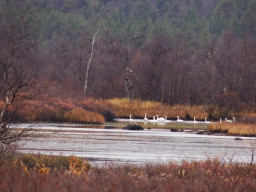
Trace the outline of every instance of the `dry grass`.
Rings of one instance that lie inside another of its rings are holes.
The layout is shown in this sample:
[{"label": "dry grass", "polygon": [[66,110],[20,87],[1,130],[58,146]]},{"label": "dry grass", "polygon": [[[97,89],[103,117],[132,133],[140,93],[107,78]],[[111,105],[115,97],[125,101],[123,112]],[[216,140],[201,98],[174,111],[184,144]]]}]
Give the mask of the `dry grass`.
[{"label": "dry grass", "polygon": [[[60,98],[51,98],[47,96],[41,96],[38,100],[32,99],[34,100],[29,100],[18,102],[14,105],[14,107],[9,109],[11,116],[14,121],[33,122],[67,122],[74,123],[72,122],[81,123],[90,123],[101,124],[105,123],[104,117],[99,113],[95,112],[92,110],[87,110],[80,107],[84,104],[75,100],[63,100]],[[92,102],[92,103],[96,103],[96,100]],[[1,102],[0,105],[1,108]],[[99,108],[94,108],[97,109]]]},{"label": "dry grass", "polygon": [[210,131],[215,132],[221,132],[226,133],[230,135],[250,136],[256,136],[256,125],[254,124],[236,123],[218,123],[214,124],[210,124],[209,129],[210,127]]},{"label": "dry grass", "polygon": [[[213,191],[239,192],[241,191],[252,192],[256,191],[256,166],[247,164],[224,163],[217,159],[209,160],[205,161],[189,162],[184,161],[179,164],[171,163],[165,164],[137,166],[135,165],[121,165],[123,166],[112,165],[105,167],[91,167],[79,162],[78,158],[73,157],[69,158],[53,158],[53,164],[57,168],[46,166],[47,161],[43,160],[34,156],[23,158],[21,157],[23,164],[20,164],[21,161],[16,161],[0,160],[0,185],[1,191],[31,191],[35,192],[62,191],[89,191],[124,192],[134,191],[138,192],[151,191],[171,191],[175,192],[196,191],[212,192]],[[66,166],[66,170],[64,169],[58,170],[59,165],[55,163],[58,162],[62,165]],[[48,159],[46,156],[42,158]]]},{"label": "dry grass", "polygon": [[53,121],[58,122],[56,121],[61,121],[62,117],[62,113],[55,108],[47,105],[45,105],[41,107],[38,107],[24,106],[22,111],[20,113],[25,119],[25,121],[32,122],[49,122]]},{"label": "dry grass", "polygon": [[97,113],[87,111],[81,108],[77,108],[79,109],[74,109],[70,111],[65,113],[64,116],[64,120],[68,122],[79,123],[87,123],[100,124],[104,124],[105,122],[105,120],[103,116]]},{"label": "dry grass", "polygon": [[[73,98],[64,100],[61,98],[53,97],[53,98],[46,95],[42,95],[36,99],[21,101],[20,100],[8,109],[9,114],[14,114],[14,120],[22,122],[60,122],[67,121],[65,122],[102,123],[106,121],[111,121],[116,117],[123,117],[128,118],[130,114],[136,118],[144,118],[145,113],[147,113],[147,117],[151,119],[158,114],[161,117],[167,116],[170,119],[177,119],[178,115],[181,119],[192,120],[195,116],[197,120],[204,120],[205,117],[210,117],[210,120],[217,119],[220,117],[218,106],[208,106],[206,109],[201,106],[177,105],[171,106],[152,101],[144,101],[137,99],[131,102],[127,99],[120,99],[116,98],[107,100],[90,98],[82,99]],[[243,121],[256,121],[255,114],[247,115],[243,114],[242,116],[247,118]],[[79,107],[80,108],[86,111],[76,111]],[[0,110],[4,103],[0,102]],[[101,120],[104,115],[105,121]],[[93,113],[97,116],[92,117]],[[92,115],[88,113],[92,111]],[[77,117],[73,116],[77,115]]]},{"label": "dry grass", "polygon": [[156,115],[162,116],[166,116],[170,119],[176,119],[178,115],[181,118],[191,118],[195,117],[198,119],[203,119],[208,116],[207,112],[204,110],[202,106],[196,106],[180,105],[170,106],[159,103],[161,102],[145,101],[137,100],[137,99],[132,102],[131,102],[127,99],[119,99],[115,98],[107,101],[108,102],[114,106],[113,109],[116,116],[121,117],[128,117],[131,113],[134,117],[143,118],[146,112],[149,119]]},{"label": "dry grass", "polygon": [[97,113],[101,113],[101,114],[107,111],[112,111],[113,105],[112,105],[105,101],[101,99],[87,98],[81,101],[81,103],[82,107],[87,110],[90,111],[96,112]]}]

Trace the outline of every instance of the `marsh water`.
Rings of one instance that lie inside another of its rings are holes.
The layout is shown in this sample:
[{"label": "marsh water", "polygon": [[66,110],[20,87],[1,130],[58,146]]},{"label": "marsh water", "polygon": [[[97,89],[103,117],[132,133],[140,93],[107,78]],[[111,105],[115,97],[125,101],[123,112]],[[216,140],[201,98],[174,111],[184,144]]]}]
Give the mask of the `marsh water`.
[{"label": "marsh water", "polygon": [[202,135],[190,130],[182,132],[171,132],[169,128],[161,129],[146,129],[143,131],[132,131],[114,128],[98,127],[70,124],[39,124],[35,125],[25,124],[13,125],[17,129],[31,127],[34,129],[30,132],[34,135],[28,140],[19,142],[19,146],[18,151],[25,153],[61,155],[72,155],[87,158],[92,164],[119,163],[133,163],[137,164],[156,163],[165,163],[171,161],[180,162],[183,160],[204,160],[208,158],[219,158],[225,161],[250,162],[252,147],[256,140],[250,138],[230,136]]}]

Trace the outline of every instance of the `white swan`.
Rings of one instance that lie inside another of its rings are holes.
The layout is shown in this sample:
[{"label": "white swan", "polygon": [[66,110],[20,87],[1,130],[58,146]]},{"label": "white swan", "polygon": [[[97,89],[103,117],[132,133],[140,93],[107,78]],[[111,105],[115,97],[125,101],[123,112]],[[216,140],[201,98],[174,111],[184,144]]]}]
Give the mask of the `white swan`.
[{"label": "white swan", "polygon": [[152,120],[150,119],[149,121],[154,123],[158,121],[156,119],[154,115]]},{"label": "white swan", "polygon": [[194,117],[194,123],[199,123],[196,121],[196,117]]},{"label": "white swan", "polygon": [[144,120],[147,121],[148,121],[148,119],[146,115],[146,112],[145,115]]},{"label": "white swan", "polygon": [[166,115],[164,119],[163,117],[158,117],[158,114],[157,116],[157,121],[166,121],[167,119]]},{"label": "white swan", "polygon": [[225,122],[233,123],[232,122],[232,120],[230,120],[226,118],[225,117]]},{"label": "white swan", "polygon": [[220,122],[221,124],[222,120],[220,117]]},{"label": "white swan", "polygon": [[131,118],[131,113],[130,116],[129,120],[132,121],[134,120]]},{"label": "white swan", "polygon": [[177,118],[177,122],[183,122],[183,120],[181,118],[180,120],[178,115]]},{"label": "white swan", "polygon": [[210,121],[207,121],[207,118],[205,116],[205,123],[210,123]]}]

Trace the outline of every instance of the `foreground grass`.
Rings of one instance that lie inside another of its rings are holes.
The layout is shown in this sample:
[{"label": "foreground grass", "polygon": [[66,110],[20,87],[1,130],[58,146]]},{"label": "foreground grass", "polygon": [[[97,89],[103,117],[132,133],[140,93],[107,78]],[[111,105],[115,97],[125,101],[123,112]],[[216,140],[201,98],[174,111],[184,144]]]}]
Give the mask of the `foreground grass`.
[{"label": "foreground grass", "polygon": [[238,123],[215,123],[217,124],[213,124],[209,125],[209,128],[211,132],[224,133],[230,135],[248,136],[256,136],[256,124],[252,124]]},{"label": "foreground grass", "polygon": [[92,192],[97,191],[120,191],[138,191],[202,191],[206,192],[211,191],[248,191],[246,192],[256,191],[256,166],[253,164],[224,163],[217,159],[204,161],[188,162],[184,161],[179,164],[173,163],[154,165],[149,164],[144,166],[128,165],[109,165],[105,167],[93,167],[89,166],[88,162],[81,162],[81,158],[71,157],[39,156],[26,156],[8,157],[1,160],[0,169],[0,187],[1,191],[48,191],[88,191]]}]

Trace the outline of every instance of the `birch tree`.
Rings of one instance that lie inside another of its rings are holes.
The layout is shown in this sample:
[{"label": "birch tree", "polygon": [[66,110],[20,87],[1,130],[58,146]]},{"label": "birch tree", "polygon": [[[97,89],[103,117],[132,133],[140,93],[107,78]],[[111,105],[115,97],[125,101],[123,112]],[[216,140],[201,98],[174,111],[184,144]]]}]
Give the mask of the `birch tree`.
[{"label": "birch tree", "polygon": [[[93,36],[91,42],[91,49],[90,54],[86,67],[85,77],[84,90],[84,95],[86,95],[87,91],[88,84],[88,80],[89,72],[92,61],[94,54],[95,50],[94,49],[95,45],[95,41],[100,29],[100,24],[99,22],[98,28],[93,32]],[[86,62],[84,58],[83,63],[85,63]],[[86,54],[86,50],[85,48],[85,52]]]}]

